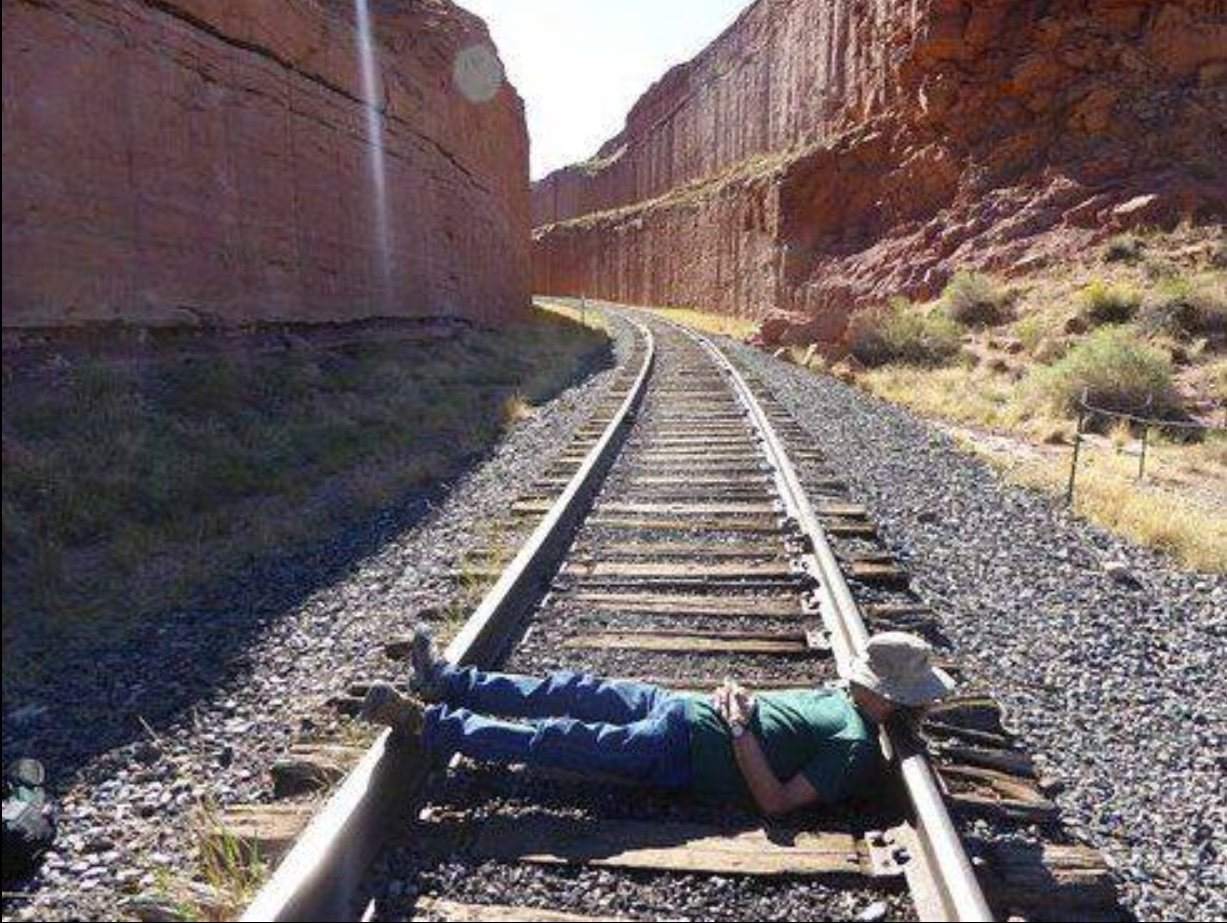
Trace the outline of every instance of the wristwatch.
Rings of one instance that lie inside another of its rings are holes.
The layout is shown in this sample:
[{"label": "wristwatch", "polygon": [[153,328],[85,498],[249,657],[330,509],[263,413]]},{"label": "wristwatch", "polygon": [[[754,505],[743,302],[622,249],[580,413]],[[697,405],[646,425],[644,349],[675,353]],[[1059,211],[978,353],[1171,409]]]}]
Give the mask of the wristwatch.
[{"label": "wristwatch", "polygon": [[732,738],[735,740],[743,736],[746,730],[746,726],[741,722],[730,722],[729,726]]}]

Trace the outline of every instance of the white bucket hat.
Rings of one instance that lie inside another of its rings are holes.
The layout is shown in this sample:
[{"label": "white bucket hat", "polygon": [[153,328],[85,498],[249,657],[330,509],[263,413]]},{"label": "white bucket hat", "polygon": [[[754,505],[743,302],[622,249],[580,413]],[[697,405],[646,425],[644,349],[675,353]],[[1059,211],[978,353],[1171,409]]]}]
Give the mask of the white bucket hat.
[{"label": "white bucket hat", "polygon": [[907,632],[889,631],[874,635],[853,663],[849,676],[850,680],[891,701],[907,707],[915,707],[930,704],[942,698],[956,686],[955,681],[944,671],[931,664],[932,648],[922,639]]}]

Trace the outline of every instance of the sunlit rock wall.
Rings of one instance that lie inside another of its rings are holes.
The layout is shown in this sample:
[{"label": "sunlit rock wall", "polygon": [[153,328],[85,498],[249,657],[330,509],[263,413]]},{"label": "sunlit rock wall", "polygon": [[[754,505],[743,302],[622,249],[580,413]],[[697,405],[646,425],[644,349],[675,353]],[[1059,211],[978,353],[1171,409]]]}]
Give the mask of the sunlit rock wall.
[{"label": "sunlit rock wall", "polygon": [[1012,274],[1065,258],[1124,228],[1189,220],[1221,222],[1227,208],[1227,12],[1216,0],[1070,0],[760,0],[694,60],[672,70],[631,110],[625,129],[592,160],[548,176],[534,187],[534,284],[539,291],[698,307],[757,317],[776,307],[805,319],[803,336],[839,337],[850,311],[897,294],[930,298],[958,268],[972,267]]},{"label": "sunlit rock wall", "polygon": [[376,94],[386,166],[387,245],[378,229],[353,4],[310,0],[41,0],[5,0],[3,24],[3,314],[5,327],[57,326],[119,320],[141,324],[220,324],[456,315],[488,322],[524,310],[528,288],[527,140],[521,100],[505,81],[483,23],[445,0],[372,0]]}]

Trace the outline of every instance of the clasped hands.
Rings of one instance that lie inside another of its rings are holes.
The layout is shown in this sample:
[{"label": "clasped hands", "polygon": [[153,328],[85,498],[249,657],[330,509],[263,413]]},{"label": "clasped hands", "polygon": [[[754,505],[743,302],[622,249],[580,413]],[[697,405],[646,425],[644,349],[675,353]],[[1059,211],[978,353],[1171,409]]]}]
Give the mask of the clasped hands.
[{"label": "clasped hands", "polygon": [[729,679],[725,680],[712,694],[712,705],[720,716],[734,729],[743,729],[749,726],[757,706],[756,700],[750,692],[737,683]]}]

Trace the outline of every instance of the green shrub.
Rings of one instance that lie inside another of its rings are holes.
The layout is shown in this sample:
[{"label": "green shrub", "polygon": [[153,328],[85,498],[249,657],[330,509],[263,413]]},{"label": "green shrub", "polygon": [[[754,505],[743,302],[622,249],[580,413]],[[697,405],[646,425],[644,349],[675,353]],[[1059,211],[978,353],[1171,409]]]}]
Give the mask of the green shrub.
[{"label": "green shrub", "polygon": [[1135,234],[1119,234],[1109,239],[1105,246],[1103,258],[1105,262],[1134,262],[1140,257],[1144,246],[1144,241]]},{"label": "green shrub", "polygon": [[1105,409],[1129,412],[1144,412],[1158,416],[1169,416],[1178,410],[1178,401],[1172,386],[1172,363],[1165,353],[1142,340],[1133,328],[1126,326],[1110,326],[1096,330],[1075,346],[1061,359],[1051,366],[1034,371],[1043,390],[1059,409],[1075,413],[1084,393],[1091,404]]},{"label": "green shrub", "polygon": [[962,328],[944,314],[923,312],[903,299],[894,299],[888,305],[871,308],[854,316],[849,326],[848,341],[853,357],[868,366],[878,366],[893,363],[930,366],[941,365],[954,358],[960,351]]},{"label": "green shrub", "polygon": [[1014,334],[1018,338],[1027,354],[1035,356],[1045,343],[1060,332],[1060,321],[1040,311],[1036,311],[1027,314],[1018,321],[1014,328]]},{"label": "green shrub", "polygon": [[944,289],[941,297],[947,313],[954,322],[968,326],[993,326],[1010,320],[1012,316],[1011,293],[986,274],[967,271],[957,272]]},{"label": "green shrub", "polygon": [[1173,336],[1222,336],[1227,334],[1227,286],[1221,278],[1191,279],[1185,276],[1174,276],[1160,280],[1143,302],[1138,321],[1147,332],[1163,333]]},{"label": "green shrub", "polygon": [[1116,324],[1125,323],[1132,319],[1137,312],[1141,299],[1137,291],[1129,286],[1121,284],[1108,284],[1102,280],[1096,279],[1085,286],[1078,294],[1079,309],[1081,314],[1094,324]]}]

